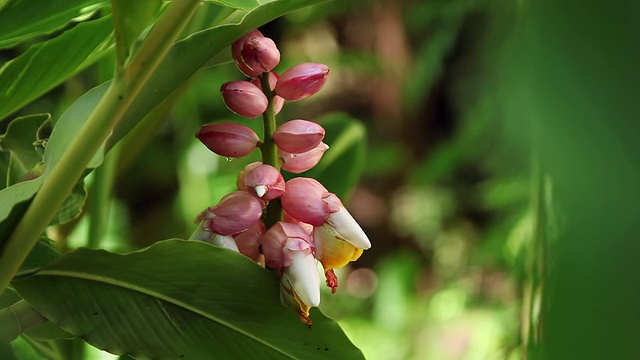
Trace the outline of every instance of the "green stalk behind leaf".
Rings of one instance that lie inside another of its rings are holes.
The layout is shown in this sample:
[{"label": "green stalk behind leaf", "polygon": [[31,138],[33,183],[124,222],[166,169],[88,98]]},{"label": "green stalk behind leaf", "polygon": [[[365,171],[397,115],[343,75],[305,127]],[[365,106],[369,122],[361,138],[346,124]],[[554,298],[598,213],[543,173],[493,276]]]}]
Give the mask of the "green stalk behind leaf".
[{"label": "green stalk behind leaf", "polygon": [[126,111],[132,104],[170,47],[198,6],[200,0],[177,0],[172,2],[144,42],[131,62],[124,70],[123,77],[115,79],[60,161],[47,178],[23,217],[10,237],[0,258],[0,295],[43,231],[84,171],[87,164]]}]

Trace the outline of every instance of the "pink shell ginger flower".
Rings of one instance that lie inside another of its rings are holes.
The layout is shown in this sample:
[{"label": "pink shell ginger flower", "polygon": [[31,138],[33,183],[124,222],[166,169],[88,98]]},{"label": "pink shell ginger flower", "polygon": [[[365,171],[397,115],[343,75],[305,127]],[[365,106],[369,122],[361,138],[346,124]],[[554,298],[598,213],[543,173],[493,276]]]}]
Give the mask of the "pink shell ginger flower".
[{"label": "pink shell ginger flower", "polygon": [[296,310],[301,320],[310,327],[309,311],[311,307],[317,307],[320,302],[320,280],[313,252],[313,244],[308,233],[298,225],[290,223],[278,222],[265,233],[263,239],[263,251],[267,265],[281,274],[281,283],[280,294],[283,304],[291,306]]},{"label": "pink shell ginger flower", "polygon": [[[279,114],[285,103],[285,99],[280,96],[275,95],[273,99],[274,105],[274,114]],[[276,73],[272,71],[268,74],[269,78],[270,90],[274,90],[275,86],[277,83],[279,77],[280,76]],[[261,82],[259,78],[255,78],[251,80],[252,83],[262,90]]]},{"label": "pink shell ginger flower", "polygon": [[284,123],[277,128],[273,135],[273,138],[276,144],[279,149],[288,153],[299,154],[309,151],[317,147],[322,141],[325,135],[325,129],[317,123],[311,121],[299,119],[295,119]]},{"label": "pink shell ginger flower", "polygon": [[316,256],[323,266],[328,286],[332,288],[334,294],[338,286],[338,280],[333,270],[343,267],[350,262],[358,259],[361,255],[363,251],[371,247],[371,243],[367,236],[359,225],[335,194],[331,194],[323,198],[323,202],[327,204],[331,210],[326,222],[319,227],[314,227],[313,236],[316,247]]},{"label": "pink shell ginger flower", "polygon": [[276,94],[287,100],[298,100],[306,98],[318,92],[324,85],[327,79],[329,73],[329,69],[326,65],[317,63],[302,63],[289,69],[282,74],[279,79],[274,90]]},{"label": "pink shell ginger flower", "polygon": [[233,81],[223,84],[220,90],[225,104],[231,111],[241,116],[252,118],[260,116],[267,108],[268,104],[268,100],[262,90],[249,81]]},{"label": "pink shell ginger flower", "polygon": [[246,230],[259,220],[262,215],[262,210],[265,203],[247,192],[240,191],[236,191],[226,195],[216,206],[210,207],[199,214],[196,219],[196,223],[203,222],[202,226],[204,229],[220,235],[233,235]]},{"label": "pink shell ginger flower", "polygon": [[249,192],[264,200],[271,200],[280,196],[285,190],[285,182],[283,176],[277,169],[270,165],[262,164],[249,171],[244,177],[244,183],[248,192]]},{"label": "pink shell ginger flower", "polygon": [[248,127],[241,124],[229,122],[221,122],[219,123],[209,124],[205,125],[196,133],[196,137],[208,148],[216,154],[227,157],[243,157],[250,154],[261,143],[257,134]]},{"label": "pink shell ginger flower", "polygon": [[263,34],[257,29],[250,32],[233,43],[231,47],[232,55],[234,62],[239,70],[246,75],[250,77],[257,77],[260,73],[250,68],[244,61],[241,54],[243,48],[246,41],[254,37],[263,37]]},{"label": "pink shell ginger flower", "polygon": [[289,180],[286,184],[286,191],[281,197],[281,204],[286,213],[293,218],[314,226],[313,233],[316,257],[324,267],[328,286],[335,292],[338,285],[338,281],[333,270],[344,267],[347,263],[357,260],[361,255],[363,251],[370,248],[371,244],[367,236],[336,195],[331,193],[319,182],[310,178],[299,177]]},{"label": "pink shell ginger flower", "polygon": [[290,153],[283,150],[279,150],[279,156],[282,161],[282,169],[292,173],[301,173],[315,167],[320,161],[325,151],[329,149],[329,146],[323,142],[320,142],[316,147],[308,151],[301,153]]},{"label": "pink shell ginger flower", "polygon": [[255,73],[262,73],[270,71],[277,66],[280,61],[280,53],[275,43],[272,39],[262,36],[253,36],[245,41],[241,53],[242,61]]}]

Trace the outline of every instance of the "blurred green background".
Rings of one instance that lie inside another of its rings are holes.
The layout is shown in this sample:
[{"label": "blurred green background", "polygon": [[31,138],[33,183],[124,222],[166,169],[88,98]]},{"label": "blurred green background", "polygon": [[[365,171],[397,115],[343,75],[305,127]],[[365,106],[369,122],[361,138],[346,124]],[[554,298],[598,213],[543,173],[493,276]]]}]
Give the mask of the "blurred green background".
[{"label": "blurred green background", "polygon": [[[640,264],[639,226],[640,206],[639,148],[640,26],[635,19],[640,6],[633,2],[577,1],[435,0],[409,1],[356,0],[333,2],[296,12],[260,28],[276,41],[283,55],[280,71],[300,61],[327,63],[332,71],[326,87],[315,97],[286,105],[279,119],[337,117],[357,118],[367,129],[367,149],[362,175],[345,203],[361,224],[374,244],[357,263],[339,272],[341,285],[337,294],[324,293],[321,309],[340,324],[368,359],[636,359],[640,353]],[[195,216],[234,188],[236,172],[259,155],[231,161],[208,152],[193,136],[204,123],[223,120],[243,121],[226,110],[218,91],[221,83],[242,78],[231,62],[204,69],[156,114],[158,132],[138,134],[122,150],[108,154],[118,169],[104,247],[117,250],[136,249],[160,239],[189,236]],[[52,112],[56,119],[71,102],[109,74],[114,59],[108,58],[24,109],[25,113]],[[70,247],[85,245],[87,235],[86,218],[50,234]]]}]

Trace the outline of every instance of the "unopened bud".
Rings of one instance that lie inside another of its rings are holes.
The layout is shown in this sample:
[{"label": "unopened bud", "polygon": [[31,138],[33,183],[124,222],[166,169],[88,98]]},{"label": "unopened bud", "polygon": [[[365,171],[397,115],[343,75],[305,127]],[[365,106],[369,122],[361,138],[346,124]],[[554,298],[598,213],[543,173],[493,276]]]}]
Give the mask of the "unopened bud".
[{"label": "unopened bud", "polygon": [[277,169],[270,165],[260,165],[248,172],[244,178],[244,183],[248,191],[256,195],[263,200],[271,200],[280,196],[285,191],[285,182],[283,176]]},{"label": "unopened bud", "polygon": [[268,105],[268,99],[260,89],[249,81],[233,81],[223,84],[220,90],[225,104],[230,110],[239,115],[250,118],[254,118],[261,115],[266,109]]},{"label": "unopened bud", "polygon": [[249,68],[255,72],[262,73],[270,71],[277,66],[280,60],[280,53],[274,41],[269,38],[262,36],[255,36],[246,40],[243,46],[241,53],[242,59]]},{"label": "unopened bud", "polygon": [[310,121],[298,119],[286,122],[277,128],[273,135],[273,138],[278,148],[289,153],[298,154],[306,152],[313,149],[319,145],[325,136],[325,129],[317,123]]},{"label": "unopened bud", "polygon": [[281,205],[288,215],[300,221],[316,226],[320,226],[325,223],[329,216],[331,210],[329,205],[322,199],[330,195],[327,189],[315,179],[302,177],[297,177],[286,182],[286,190],[281,196]]},{"label": "unopened bud", "polygon": [[[274,112],[276,115],[280,112],[284,105],[285,99],[280,96],[275,95],[273,99],[274,105]],[[269,74],[269,78],[270,90],[274,90],[276,84],[279,78],[279,75],[272,71]],[[261,82],[259,78],[255,78],[251,80],[252,83],[262,90]]]},{"label": "unopened bud", "polygon": [[260,144],[260,140],[255,132],[246,126],[241,124],[230,122],[221,122],[219,123],[209,124],[205,125],[196,133],[196,137],[208,148],[215,153],[222,156],[235,158],[245,156],[249,154]]},{"label": "unopened bud", "polygon": [[239,250],[239,252],[257,262],[261,261],[262,255],[260,251],[260,247],[262,239],[265,232],[265,228],[262,222],[258,221],[248,229],[241,233],[234,236],[235,241]]},{"label": "unopened bud", "polygon": [[296,154],[294,153],[289,153],[282,150],[279,151],[279,155],[283,162],[282,169],[292,173],[300,173],[309,170],[318,164],[322,157],[325,151],[329,148],[327,144],[320,142],[316,147],[311,150],[301,153]]},{"label": "unopened bud", "polygon": [[250,77],[255,77],[260,75],[246,65],[242,59],[241,53],[245,43],[249,39],[256,37],[263,37],[263,35],[260,31],[256,29],[247,34],[236,41],[231,45],[232,56],[236,65],[241,72]]},{"label": "unopened bud", "polygon": [[247,188],[245,184],[244,179],[247,173],[259,166],[263,163],[258,161],[259,162],[254,162],[247,165],[238,173],[238,178],[237,176],[236,184],[237,190],[246,191],[247,191]]},{"label": "unopened bud", "polygon": [[325,65],[317,63],[302,63],[291,68],[282,74],[274,90],[276,94],[287,100],[298,100],[306,98],[318,92],[324,85],[327,79],[329,72],[329,68]]},{"label": "unopened bud", "polygon": [[262,210],[264,206],[264,202],[246,192],[240,191],[236,191],[224,196],[217,205],[209,208],[202,212],[196,219],[196,223],[204,221],[202,225],[204,229],[220,235],[232,235],[244,231],[256,223],[262,215]]}]

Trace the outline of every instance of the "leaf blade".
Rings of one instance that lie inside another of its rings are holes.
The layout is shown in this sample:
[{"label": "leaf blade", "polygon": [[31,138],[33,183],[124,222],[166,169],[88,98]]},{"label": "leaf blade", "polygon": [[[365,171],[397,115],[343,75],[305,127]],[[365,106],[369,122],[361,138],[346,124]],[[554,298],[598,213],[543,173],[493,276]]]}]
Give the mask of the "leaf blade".
[{"label": "leaf blade", "polygon": [[[314,329],[308,329],[299,322],[294,311],[283,307],[279,301],[277,280],[274,274],[261,268],[242,255],[196,241],[168,240],[157,243],[144,251],[123,255],[85,249],[67,255],[28,279],[14,281],[13,285],[22,296],[54,323],[77,335],[81,335],[93,345],[118,354],[128,353],[141,358],[174,358],[182,355],[186,358],[220,357],[244,355],[253,357],[305,359],[342,358],[362,358],[360,351],[352,345],[336,324],[318,311],[313,311]],[[169,267],[162,259],[181,259]],[[228,270],[233,269],[233,277]]]},{"label": "leaf blade", "polygon": [[82,23],[51,40],[31,46],[25,53],[10,61],[0,68],[0,120],[15,111],[94,62],[109,51],[113,43],[111,17],[107,16],[100,19]]}]

